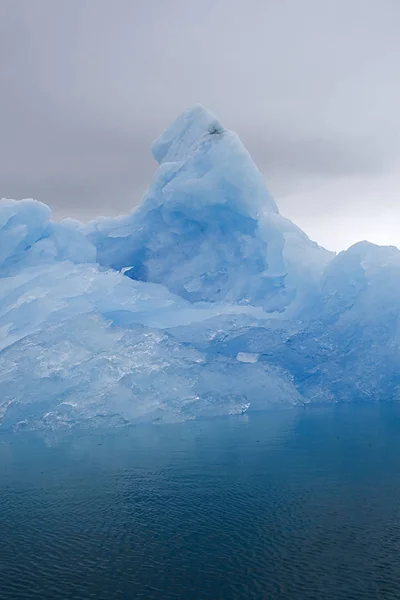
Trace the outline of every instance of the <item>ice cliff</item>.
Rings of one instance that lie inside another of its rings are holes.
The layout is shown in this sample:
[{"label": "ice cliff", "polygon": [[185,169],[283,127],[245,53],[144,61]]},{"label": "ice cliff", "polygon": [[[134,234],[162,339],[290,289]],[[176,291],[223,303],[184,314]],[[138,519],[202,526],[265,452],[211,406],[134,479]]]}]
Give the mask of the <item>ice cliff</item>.
[{"label": "ice cliff", "polygon": [[0,426],[6,428],[30,428],[168,421],[321,401],[350,401],[397,398],[399,382],[399,320],[398,283],[400,271],[400,252],[394,248],[380,248],[364,242],[336,256],[315,244],[297,227],[282,216],[264,184],[263,178],[236,134],[225,129],[213,114],[198,105],[179,117],[153,144],[152,151],[160,166],[141,205],[129,215],[116,218],[98,218],[86,225],[70,219],[57,223],[51,220],[50,208],[34,200],[0,201]]}]

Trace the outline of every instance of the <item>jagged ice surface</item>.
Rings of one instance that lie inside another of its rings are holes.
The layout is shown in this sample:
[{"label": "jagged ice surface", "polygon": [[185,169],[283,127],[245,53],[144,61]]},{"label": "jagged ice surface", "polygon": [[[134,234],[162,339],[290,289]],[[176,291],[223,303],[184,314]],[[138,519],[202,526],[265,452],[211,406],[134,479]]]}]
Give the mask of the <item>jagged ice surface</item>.
[{"label": "jagged ice surface", "polygon": [[70,219],[57,223],[51,220],[50,208],[34,200],[0,201],[0,424],[4,427],[50,427],[168,421],[311,402],[375,398],[396,399],[399,392],[399,321],[398,284],[400,272],[400,252],[394,248],[381,248],[364,242],[336,256],[315,244],[295,225],[281,216],[258,170],[236,134],[226,130],[213,114],[198,105],[179,117],[153,144],[153,153],[160,166],[141,205],[129,215],[116,218],[98,218],[86,225]]}]

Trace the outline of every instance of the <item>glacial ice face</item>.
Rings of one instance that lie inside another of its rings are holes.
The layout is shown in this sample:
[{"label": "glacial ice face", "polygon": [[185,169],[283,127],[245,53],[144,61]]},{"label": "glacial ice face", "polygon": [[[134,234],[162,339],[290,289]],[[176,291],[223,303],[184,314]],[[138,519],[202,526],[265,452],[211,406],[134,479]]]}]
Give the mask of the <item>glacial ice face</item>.
[{"label": "glacial ice face", "polygon": [[199,327],[206,321],[215,319],[216,323],[209,335],[214,338],[214,327],[218,330],[221,314],[251,322],[264,316],[259,309],[215,304],[193,305],[170,293],[164,286],[134,281],[115,271],[100,271],[97,265],[75,265],[68,260],[36,267],[28,267],[2,281],[2,295],[0,305],[0,420],[3,427],[57,427],[78,424],[93,425],[179,420],[205,415],[240,413],[250,396],[253,408],[295,404],[303,402],[289,374],[276,365],[261,364],[246,364],[229,355],[216,355],[206,347],[200,350],[193,344],[182,342],[168,332],[166,328]]},{"label": "glacial ice face", "polygon": [[309,325],[310,338],[314,340],[319,358],[315,358],[316,365],[315,380],[320,388],[330,390],[330,398],[342,401],[373,399],[394,400],[400,399],[400,251],[394,247],[380,247],[367,242],[360,242],[338,255],[326,269],[321,284],[321,292],[318,304]]},{"label": "glacial ice face", "polygon": [[399,302],[400,252],[395,248],[382,248],[363,242],[336,256],[313,243],[298,227],[280,215],[263,182],[261,175],[235,133],[227,131],[211,112],[198,105],[184,114],[154,142],[153,152],[160,166],[141,206],[129,215],[112,219],[99,218],[86,225],[69,219],[55,223],[47,206],[32,200],[0,202],[0,427],[50,427],[168,421],[321,401],[345,401],[369,399],[397,399],[400,391],[400,359]]}]

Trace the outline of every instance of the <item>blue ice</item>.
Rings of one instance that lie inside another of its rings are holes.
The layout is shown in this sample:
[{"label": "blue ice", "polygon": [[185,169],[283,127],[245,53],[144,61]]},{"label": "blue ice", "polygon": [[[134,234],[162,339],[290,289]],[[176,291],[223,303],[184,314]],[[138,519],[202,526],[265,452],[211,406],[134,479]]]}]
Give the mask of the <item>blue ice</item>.
[{"label": "blue ice", "polygon": [[281,215],[266,187],[262,176],[236,134],[226,129],[212,113],[198,105],[182,114],[153,144],[152,151],[160,166],[140,206],[124,217],[94,219],[86,225],[71,219],[54,222],[49,207],[34,200],[0,201],[0,426],[7,428],[47,428],[172,421],[314,402],[348,401],[375,398],[397,398],[399,388],[399,301],[400,252],[395,248],[379,247],[363,242],[336,256],[314,243],[297,226]]}]

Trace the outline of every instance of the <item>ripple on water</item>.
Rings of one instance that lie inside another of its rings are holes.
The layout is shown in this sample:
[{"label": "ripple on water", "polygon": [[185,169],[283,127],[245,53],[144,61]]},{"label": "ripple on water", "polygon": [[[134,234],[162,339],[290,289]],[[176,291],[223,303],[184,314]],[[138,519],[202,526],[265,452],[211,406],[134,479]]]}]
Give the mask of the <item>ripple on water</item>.
[{"label": "ripple on water", "polygon": [[34,436],[23,435],[1,440],[0,455],[0,600],[134,599],[153,600],[293,600],[392,600],[400,599],[400,419],[397,407],[335,407],[321,410],[294,411],[153,428],[126,429],[108,433],[71,435],[49,446]]}]

